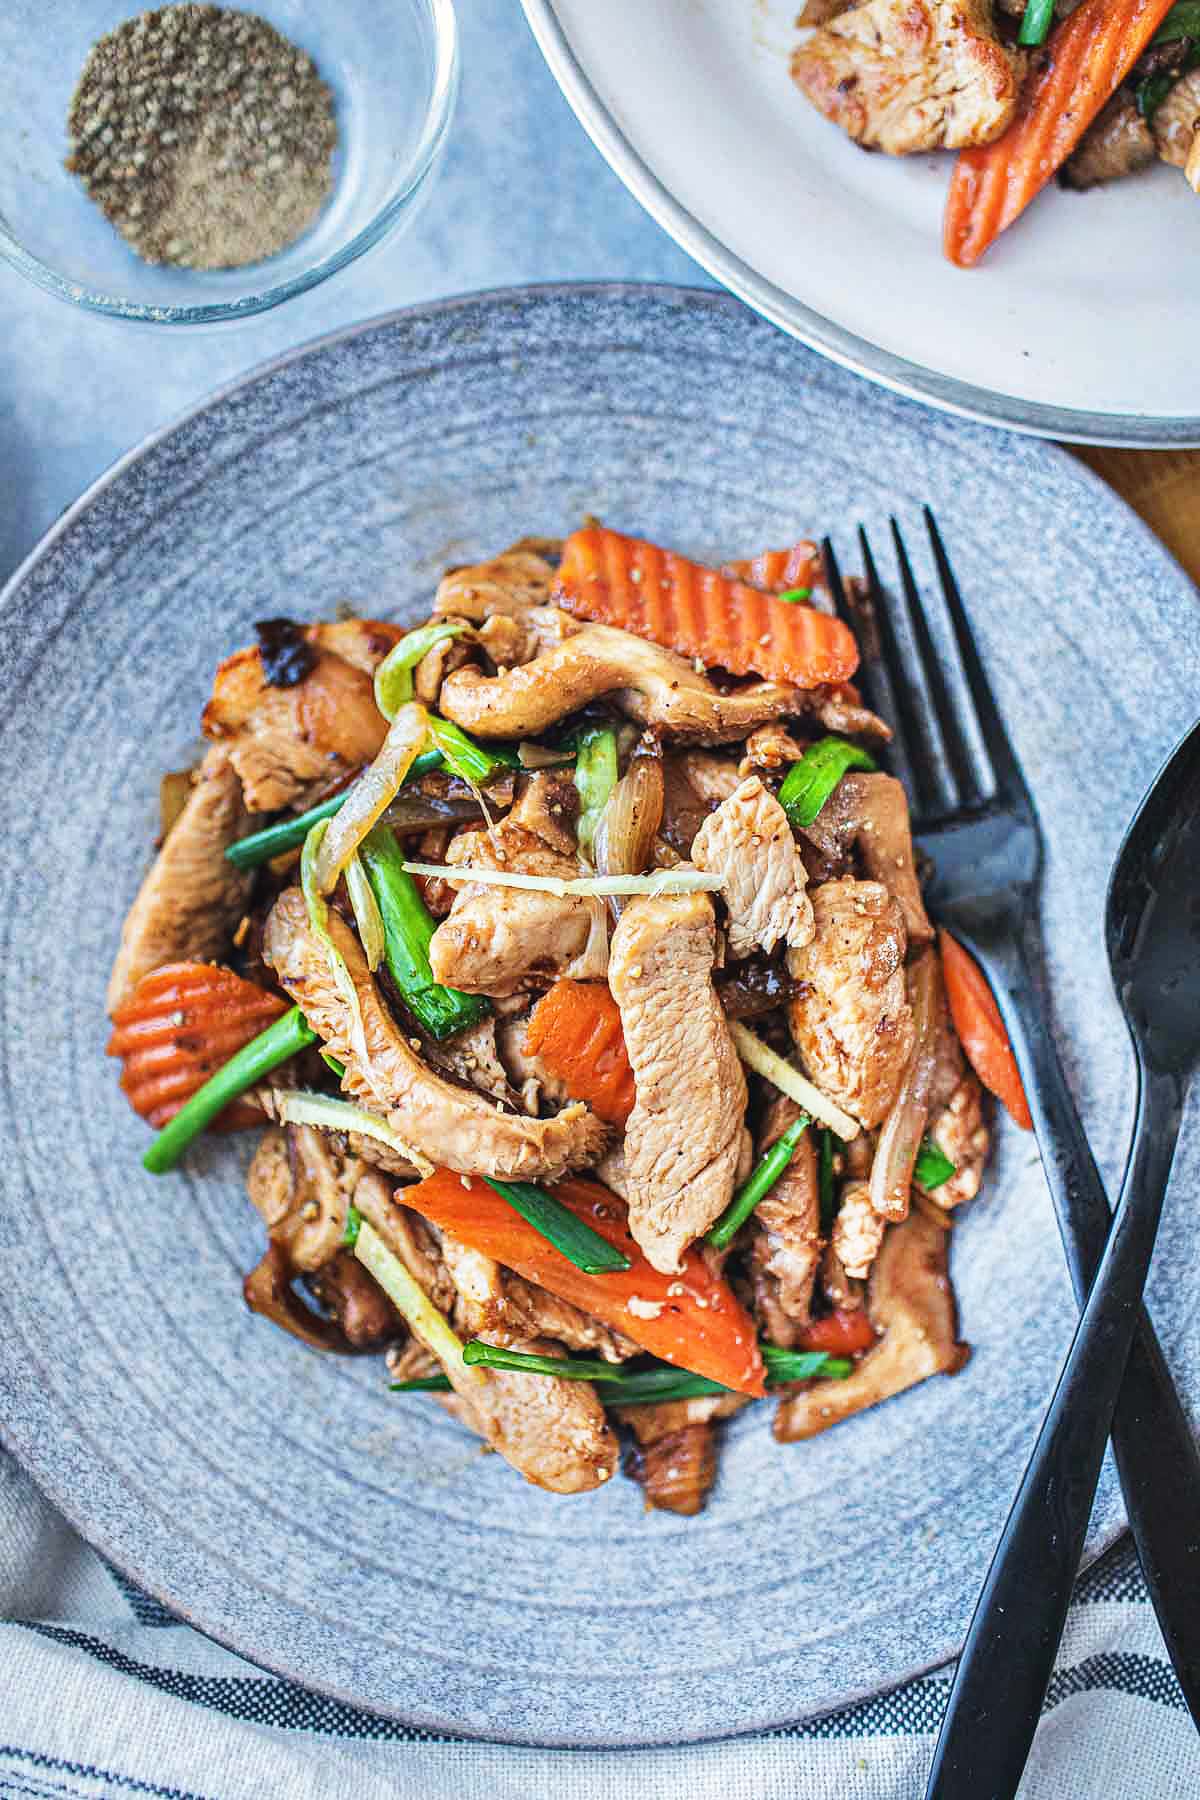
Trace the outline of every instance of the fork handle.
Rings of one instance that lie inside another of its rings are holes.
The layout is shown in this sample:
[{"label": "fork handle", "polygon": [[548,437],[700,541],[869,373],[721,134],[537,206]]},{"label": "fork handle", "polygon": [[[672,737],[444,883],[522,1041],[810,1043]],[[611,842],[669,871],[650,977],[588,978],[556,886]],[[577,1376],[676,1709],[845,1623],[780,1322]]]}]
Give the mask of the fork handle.
[{"label": "fork handle", "polygon": [[[1170,1659],[1193,1718],[1200,1723],[1200,1454],[1147,1312],[1141,1306],[1110,1435],[1130,1528]],[[1029,1104],[1077,1300],[1082,1308],[1104,1253],[1111,1220],[1107,1198],[1081,1124],[1048,1023],[1040,976],[1043,963],[1036,927],[1031,924],[1019,941],[999,921],[993,931],[981,920],[977,931],[955,931],[976,955],[989,978],[1014,1049]]]},{"label": "fork handle", "polygon": [[926,1800],[1008,1800],[1016,1793],[1037,1725],[1065,1620],[1124,1366],[1131,1344],[1177,1138],[1181,1108],[1178,1084],[1160,1075],[1143,1086],[1133,1150],[1112,1232],[1052,1401],[986,1579],[959,1664],[934,1756]]}]

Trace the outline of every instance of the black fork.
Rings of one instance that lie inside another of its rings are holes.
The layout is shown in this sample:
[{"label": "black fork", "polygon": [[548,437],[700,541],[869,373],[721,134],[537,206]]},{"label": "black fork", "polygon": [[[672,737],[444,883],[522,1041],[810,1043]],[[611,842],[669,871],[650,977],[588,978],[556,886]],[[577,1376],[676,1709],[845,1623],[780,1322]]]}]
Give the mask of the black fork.
[{"label": "black fork", "polygon": [[[892,598],[883,590],[865,532],[859,531],[867,591],[850,604],[830,543],[823,547],[837,609],[858,632],[864,653],[859,678],[865,698],[893,727],[890,763],[909,789],[916,845],[935,866],[926,894],[929,912],[973,953],[991,983],[1022,1077],[1077,1299],[1082,1307],[1102,1257],[1111,1220],[1108,1201],[1069,1090],[1048,1021],[1044,959],[1037,916],[1043,846],[1036,811],[991,691],[953,572],[929,508],[924,514],[955,654],[940,658],[899,527],[891,521],[902,592]],[[1148,1316],[1142,1310],[1114,1419],[1111,1436],[1131,1529],[1165,1641],[1194,1720],[1200,1718],[1200,1457]],[[927,1797],[981,1800],[977,1762],[940,1739]],[[980,1736],[1003,1722],[1004,1695],[997,1693],[995,1719],[973,1723]]]}]

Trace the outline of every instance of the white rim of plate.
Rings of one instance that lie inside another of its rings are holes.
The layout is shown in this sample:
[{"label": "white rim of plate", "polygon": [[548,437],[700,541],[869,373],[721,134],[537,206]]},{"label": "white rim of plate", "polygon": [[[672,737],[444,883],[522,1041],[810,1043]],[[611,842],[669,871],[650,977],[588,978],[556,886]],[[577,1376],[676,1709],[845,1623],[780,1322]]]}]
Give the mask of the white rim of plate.
[{"label": "white rim of plate", "polygon": [[583,128],[615,173],[656,222],[715,279],[769,321],[834,362],[901,395],[982,424],[1013,429],[1030,435],[1084,444],[1152,448],[1200,448],[1200,417],[1103,413],[1024,400],[948,376],[898,356],[848,330],[760,274],[688,211],[659,179],[615,120],[574,52],[553,0],[521,0],[528,24],[557,83]]}]

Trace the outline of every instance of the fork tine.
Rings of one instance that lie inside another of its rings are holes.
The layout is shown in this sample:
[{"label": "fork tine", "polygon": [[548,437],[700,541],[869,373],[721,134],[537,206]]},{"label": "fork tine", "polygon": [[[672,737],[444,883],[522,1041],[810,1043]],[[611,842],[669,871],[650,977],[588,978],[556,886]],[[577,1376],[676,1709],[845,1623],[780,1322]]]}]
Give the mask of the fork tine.
[{"label": "fork tine", "polygon": [[1023,774],[994,698],[940,532],[930,508],[923,508],[925,522],[964,677],[973,703],[978,731],[986,750],[987,775],[992,791],[1031,803]]},{"label": "fork tine", "polygon": [[866,705],[891,727],[893,734],[882,760],[910,794],[915,792],[914,775],[889,669],[880,654],[878,582],[870,552],[860,530],[860,542],[869,585],[868,604],[864,606],[860,592],[856,606],[849,601],[831,541],[827,538],[821,543],[827,578],[837,614],[855,634],[860,650],[860,663],[855,679]]},{"label": "fork tine", "polygon": [[957,789],[958,807],[966,809],[976,808],[987,796],[975,776],[975,761],[959,714],[966,695],[957,702],[931,634],[926,610],[921,600],[909,557],[898,523],[893,515],[890,524],[906,602],[908,619],[923,675],[933,704],[950,783]]},{"label": "fork tine", "polygon": [[949,773],[919,655],[915,661],[897,635],[890,602],[882,587],[866,532],[860,524],[858,534],[864,569],[879,634],[881,663],[887,668],[893,703],[891,719],[903,744],[907,776],[903,778],[913,806],[914,823],[953,812],[958,794]]}]

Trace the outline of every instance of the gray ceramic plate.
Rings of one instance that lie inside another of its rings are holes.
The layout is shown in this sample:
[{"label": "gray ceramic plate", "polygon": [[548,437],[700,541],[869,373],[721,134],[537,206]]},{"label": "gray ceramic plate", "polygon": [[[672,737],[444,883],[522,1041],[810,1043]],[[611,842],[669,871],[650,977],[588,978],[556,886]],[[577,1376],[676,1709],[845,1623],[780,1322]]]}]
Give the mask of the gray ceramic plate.
[{"label": "gray ceramic plate", "polygon": [[[1049,832],[1047,921],[1064,1042],[1102,1167],[1117,1175],[1130,1119],[1130,1062],[1108,983],[1099,922],[1106,873],[1124,821],[1161,756],[1193,715],[1199,683],[1195,599],[1180,572],[1125,508],[1064,453],[922,411],[819,361],[724,297],[635,287],[501,293],[401,314],[303,350],[240,384],[124,461],[58,526],[8,590],[0,639],[0,729],[4,734],[2,1114],[7,1143],[0,1208],[0,1428],[17,1454],[90,1541],[167,1604],[255,1661],[422,1725],[535,1743],[612,1744],[710,1737],[796,1719],[940,1662],[954,1651],[1071,1328],[1072,1303],[1032,1141],[1006,1127],[985,1197],[955,1229],[954,1272],[973,1358],[967,1367],[805,1446],[776,1446],[766,1405],[734,1421],[710,1508],[695,1522],[646,1513],[631,1482],[569,1501],[532,1490],[425,1399],[388,1396],[378,1363],[319,1359],[243,1311],[239,1278],[261,1252],[261,1230],[238,1185],[246,1144],[205,1146],[177,1177],[154,1181],[138,1167],[145,1140],[104,1058],[103,984],[155,827],[158,775],[189,751],[215,659],[246,639],[256,616],[329,614],[339,601],[413,620],[425,609],[438,570],[529,532],[561,532],[586,509],[704,555],[746,551],[830,527],[850,563],[850,526],[898,511],[917,543],[920,501],[940,516]],[[1198,1164],[1195,1135],[1181,1154],[1155,1309],[1170,1357],[1191,1399],[1199,1391],[1198,1244],[1178,1205]],[[1089,1537],[1093,1555],[1121,1529],[1119,1498],[1106,1476]]]}]

